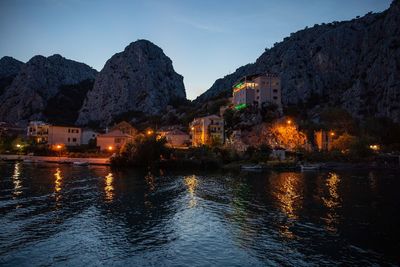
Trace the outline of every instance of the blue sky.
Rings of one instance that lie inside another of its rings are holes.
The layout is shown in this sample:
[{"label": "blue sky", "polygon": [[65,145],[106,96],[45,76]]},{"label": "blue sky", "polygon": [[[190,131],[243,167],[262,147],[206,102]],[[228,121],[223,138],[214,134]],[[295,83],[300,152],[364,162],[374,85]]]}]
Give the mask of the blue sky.
[{"label": "blue sky", "polygon": [[244,64],[254,62],[265,49],[280,41],[291,33],[317,23],[346,20],[363,15],[370,11],[383,11],[389,7],[391,0],[293,0],[215,1],[207,0],[151,0],[135,1],[111,0],[107,1],[97,0],[0,0],[0,57],[8,55],[25,62],[35,55],[39,54],[47,56],[57,53],[67,58],[85,63],[100,71],[107,60],[114,54],[121,51],[130,43],[139,39],[148,39],[163,49],[165,54],[172,59],[175,70],[184,76],[184,81],[188,98],[193,99],[211,86],[216,79],[225,76]]}]

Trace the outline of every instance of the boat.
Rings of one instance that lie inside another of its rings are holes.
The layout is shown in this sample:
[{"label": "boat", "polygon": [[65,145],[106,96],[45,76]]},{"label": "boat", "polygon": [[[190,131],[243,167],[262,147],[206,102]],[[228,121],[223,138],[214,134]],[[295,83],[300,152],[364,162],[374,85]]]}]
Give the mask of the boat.
[{"label": "boat", "polygon": [[303,164],[299,166],[301,167],[301,171],[313,171],[318,170],[320,169],[320,165],[318,164]]},{"label": "boat", "polygon": [[264,166],[258,164],[254,164],[252,165],[243,165],[242,164],[241,169],[246,170],[260,170],[264,169]]},{"label": "boat", "polygon": [[73,162],[74,165],[81,166],[88,166],[89,164],[89,162]]}]

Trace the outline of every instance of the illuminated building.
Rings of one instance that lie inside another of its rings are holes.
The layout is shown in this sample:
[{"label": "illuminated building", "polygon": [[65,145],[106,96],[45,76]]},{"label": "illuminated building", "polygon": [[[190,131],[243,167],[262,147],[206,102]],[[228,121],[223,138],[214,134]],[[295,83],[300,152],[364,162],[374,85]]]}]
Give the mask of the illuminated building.
[{"label": "illuminated building", "polygon": [[223,144],[225,140],[224,139],[224,119],[216,115],[212,115],[199,118],[195,118],[190,125],[190,130],[192,142],[192,146],[197,146],[209,144],[214,143],[212,142]]},{"label": "illuminated building", "polygon": [[256,106],[261,108],[263,104],[275,104],[280,111],[282,109],[281,98],[281,86],[280,77],[277,75],[269,73],[261,73],[263,74],[258,74],[246,76],[242,78],[234,84],[233,89],[233,95],[232,102],[236,109],[241,109],[247,106]]}]

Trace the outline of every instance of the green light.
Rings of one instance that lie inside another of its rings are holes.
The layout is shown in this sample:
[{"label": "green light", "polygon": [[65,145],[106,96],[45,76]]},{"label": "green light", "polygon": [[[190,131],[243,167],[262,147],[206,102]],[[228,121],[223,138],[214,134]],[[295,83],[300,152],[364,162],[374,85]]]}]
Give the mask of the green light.
[{"label": "green light", "polygon": [[237,84],[233,87],[236,88],[240,88],[243,84],[243,82],[241,82]]},{"label": "green light", "polygon": [[239,104],[235,106],[235,108],[236,110],[240,110],[246,108],[247,106],[244,102],[243,104]]}]

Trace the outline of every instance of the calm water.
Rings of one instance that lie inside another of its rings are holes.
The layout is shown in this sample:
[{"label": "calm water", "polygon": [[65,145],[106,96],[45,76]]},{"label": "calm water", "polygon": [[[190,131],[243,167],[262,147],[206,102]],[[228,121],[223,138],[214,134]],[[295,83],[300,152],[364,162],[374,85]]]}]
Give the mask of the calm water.
[{"label": "calm water", "polygon": [[398,264],[400,259],[400,174],[393,172],[345,172],[301,173],[295,172],[243,173],[190,173],[186,175],[146,174],[131,172],[113,172],[107,167],[82,167],[51,164],[43,165],[16,163],[0,163],[0,266],[53,265],[84,266],[112,265],[197,266],[297,266],[324,265],[367,266],[379,264]]}]

